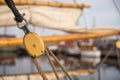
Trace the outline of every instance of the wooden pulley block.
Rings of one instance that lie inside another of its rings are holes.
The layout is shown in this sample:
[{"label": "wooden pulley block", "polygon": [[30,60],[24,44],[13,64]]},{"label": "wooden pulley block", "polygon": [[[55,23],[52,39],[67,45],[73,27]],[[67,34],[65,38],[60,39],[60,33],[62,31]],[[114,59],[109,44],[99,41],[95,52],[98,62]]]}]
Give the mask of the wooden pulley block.
[{"label": "wooden pulley block", "polygon": [[24,36],[23,41],[23,43],[29,55],[33,57],[38,57],[44,53],[45,48],[44,43],[41,37],[35,33],[31,32],[29,33],[28,33]]},{"label": "wooden pulley block", "polygon": [[116,41],[116,47],[119,48],[120,48],[120,41]]}]

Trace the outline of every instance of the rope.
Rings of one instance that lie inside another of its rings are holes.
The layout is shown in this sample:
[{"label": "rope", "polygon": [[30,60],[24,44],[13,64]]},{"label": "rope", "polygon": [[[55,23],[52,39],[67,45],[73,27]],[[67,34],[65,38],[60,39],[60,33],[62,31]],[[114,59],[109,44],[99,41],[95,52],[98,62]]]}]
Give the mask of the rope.
[{"label": "rope", "polygon": [[88,29],[87,23],[86,16],[85,12],[83,12],[83,16],[85,27],[86,33],[87,31],[87,27]]},{"label": "rope", "polygon": [[120,16],[120,9],[118,7],[116,2],[114,1],[116,0],[113,0],[113,4],[114,4]]},{"label": "rope", "polygon": [[44,73],[39,65],[39,64],[36,59],[37,58],[33,58],[32,56],[32,60],[38,70],[38,72],[39,72],[43,79],[44,80],[48,80]]},{"label": "rope", "polygon": [[22,22],[23,21],[23,17],[19,12],[15,6],[14,2],[12,1],[14,0],[5,0],[6,3],[13,13],[15,17],[15,20],[18,22]]},{"label": "rope", "polygon": [[49,61],[54,72],[57,79],[58,80],[60,80],[59,75],[58,77],[57,71],[51,59],[50,60],[50,56],[47,49],[45,51],[49,60]]},{"label": "rope", "polygon": [[55,60],[64,72],[67,76],[69,79],[69,80],[73,80],[72,79],[65,69],[64,68],[59,62],[59,61],[55,55],[53,53],[47,46],[46,48],[49,53]]}]

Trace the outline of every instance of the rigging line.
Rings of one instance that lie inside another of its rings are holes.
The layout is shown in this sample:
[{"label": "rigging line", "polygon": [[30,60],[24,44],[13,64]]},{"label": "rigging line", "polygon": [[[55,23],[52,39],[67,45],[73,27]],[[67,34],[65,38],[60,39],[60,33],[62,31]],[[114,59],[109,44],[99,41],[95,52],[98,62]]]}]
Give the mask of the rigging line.
[{"label": "rigging line", "polygon": [[[78,20],[77,18],[76,24],[79,25],[79,21],[80,19],[79,18],[83,15],[80,15],[83,13],[83,8],[80,8],[81,12],[81,14],[80,14]],[[78,3],[77,0],[73,0],[73,1],[76,5]]]},{"label": "rigging line", "polygon": [[99,65],[94,68],[99,69],[101,66],[107,59],[113,50],[114,48],[113,46],[106,54],[106,55]]},{"label": "rigging line", "polygon": [[73,80],[72,79],[65,69],[64,68],[59,62],[59,61],[55,55],[53,53],[48,47],[45,48],[48,50],[50,54],[55,60],[59,65],[64,72],[67,76],[69,79],[69,80]]},{"label": "rigging line", "polygon": [[[80,8],[81,12],[81,13],[79,16],[79,18],[82,16],[81,14],[84,13],[83,12],[83,8]],[[73,1],[76,5],[78,3],[77,0],[73,0]],[[78,25],[79,25],[79,21],[80,20],[78,19],[76,23]]]},{"label": "rigging line", "polygon": [[38,71],[42,77],[43,79],[44,80],[48,80],[45,74],[42,70],[40,66],[39,65],[39,64],[36,59],[36,58],[31,57],[33,62],[38,70]]},{"label": "rigging line", "polygon": [[58,77],[57,71],[50,57],[49,52],[46,48],[45,52],[47,55],[49,61],[54,72],[57,79],[58,80],[60,80],[59,75]]},{"label": "rigging line", "polygon": [[112,0],[114,5],[116,8],[120,16],[120,11],[119,7],[118,7],[116,2],[114,1],[116,0]]},{"label": "rigging line", "polygon": [[85,10],[83,13],[83,17],[85,26],[86,33],[87,31],[87,21],[85,13]]}]

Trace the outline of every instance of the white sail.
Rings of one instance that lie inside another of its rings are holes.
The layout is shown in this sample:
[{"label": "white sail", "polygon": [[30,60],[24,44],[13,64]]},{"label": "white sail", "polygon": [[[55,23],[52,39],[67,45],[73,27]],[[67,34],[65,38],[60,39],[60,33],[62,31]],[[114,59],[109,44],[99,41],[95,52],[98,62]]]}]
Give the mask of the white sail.
[{"label": "white sail", "polygon": [[[82,12],[81,9],[73,8],[60,8],[56,7],[40,6],[17,6],[18,10],[19,8],[20,13],[24,13],[26,14],[25,17],[29,23],[36,26],[49,28],[61,30],[67,31],[78,28],[79,27],[75,27],[77,20],[78,20],[81,13]],[[16,24],[14,20],[14,17],[10,10],[7,6],[0,6],[1,10],[0,11],[0,27],[11,26],[17,25]]]},{"label": "white sail", "polygon": [[[42,6],[24,5],[25,6],[21,5],[23,6],[17,6],[17,8],[21,14],[23,13],[27,14],[23,17],[25,17],[29,23],[30,24],[35,25],[33,26],[48,28],[54,29],[61,30],[69,32],[72,32],[81,33],[81,32],[85,33],[83,32],[87,33],[85,32],[92,33],[90,32],[94,33],[111,32],[111,33],[113,32],[120,31],[109,27],[107,28],[103,27],[105,28],[97,28],[99,27],[90,29],[83,28],[76,26],[76,23],[80,16],[82,12],[82,10],[78,8],[62,8],[64,7],[60,8],[58,7]],[[10,10],[7,6],[2,6],[4,5],[0,6],[1,10],[0,11],[0,27],[11,26],[15,26],[16,24],[16,22],[14,20],[14,16]]]}]

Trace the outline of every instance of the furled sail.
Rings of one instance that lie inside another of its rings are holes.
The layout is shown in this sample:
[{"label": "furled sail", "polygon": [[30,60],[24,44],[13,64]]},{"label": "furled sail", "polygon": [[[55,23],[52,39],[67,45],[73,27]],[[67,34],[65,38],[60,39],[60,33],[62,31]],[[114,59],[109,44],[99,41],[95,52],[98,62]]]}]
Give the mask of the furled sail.
[{"label": "furled sail", "polygon": [[[27,5],[27,2],[26,5],[22,5],[22,6],[18,4],[20,3],[16,2],[20,0],[14,0],[17,5],[18,3],[17,9],[22,13],[20,14],[24,13],[26,14],[25,17],[29,23],[35,26],[43,27],[48,28],[61,30],[70,32],[72,30],[76,30],[80,28],[78,27],[76,27],[76,23],[80,16],[85,5],[83,7],[81,4],[81,6],[77,4],[76,5],[72,4],[63,4],[62,2],[61,5],[61,7],[57,5],[60,4],[60,3],[56,3],[56,4],[57,7],[52,7],[54,3],[54,6],[55,6],[55,3],[52,2],[52,3],[50,2],[49,1],[48,6],[42,6],[40,6],[43,5],[43,3],[39,3],[42,4],[40,5],[37,4],[33,5]],[[1,23],[0,23],[0,27],[11,26],[17,25],[16,24],[14,20],[14,17],[10,10],[9,10],[7,6],[2,5],[1,7],[0,5],[1,10],[0,11],[0,18],[1,16],[0,21]],[[0,4],[4,4],[4,2],[5,1],[1,0]],[[70,6],[70,5],[74,6],[73,8],[69,8]],[[45,1],[44,4],[44,5],[45,5]],[[63,8],[62,5],[64,6]],[[30,2],[28,3],[30,4]],[[20,4],[22,4],[21,2]],[[47,5],[47,2],[46,3]]]},{"label": "furled sail", "polygon": [[[53,7],[41,6],[17,6],[17,8],[21,11],[19,12],[27,14],[25,16],[25,17],[29,23],[34,25],[37,26],[49,28],[61,30],[67,31],[69,29],[73,29],[78,27],[75,27],[76,23],[76,22],[78,19],[81,13],[81,9],[75,9],[71,8],[73,9],[67,8],[57,8]],[[1,22],[0,25],[1,27],[8,26],[12,26],[16,25],[15,20],[14,22],[14,17],[10,10],[6,7],[8,6],[1,6],[0,9],[1,7],[0,14],[0,18],[1,16],[0,21]]]}]

